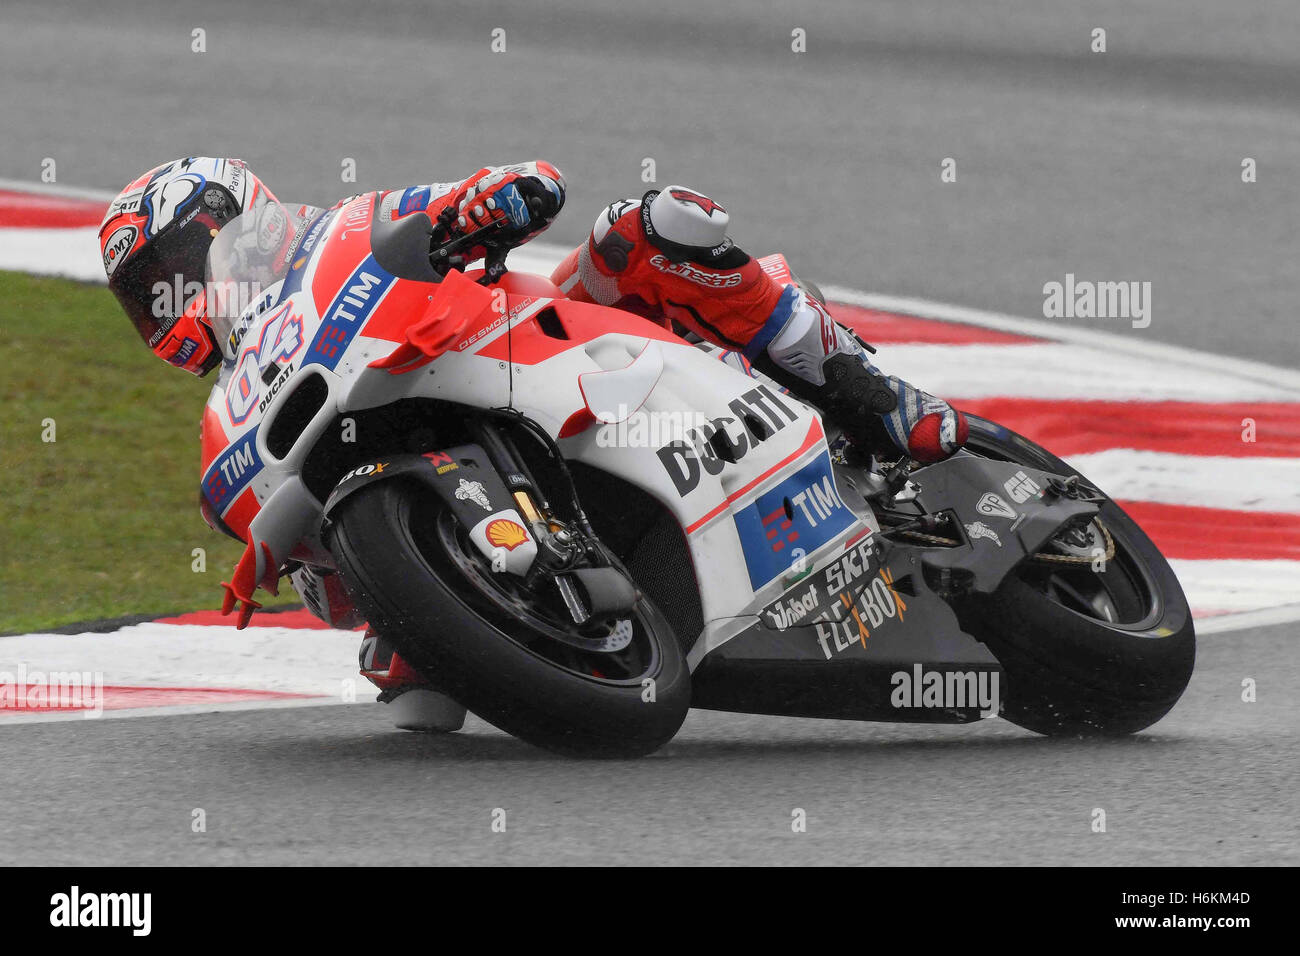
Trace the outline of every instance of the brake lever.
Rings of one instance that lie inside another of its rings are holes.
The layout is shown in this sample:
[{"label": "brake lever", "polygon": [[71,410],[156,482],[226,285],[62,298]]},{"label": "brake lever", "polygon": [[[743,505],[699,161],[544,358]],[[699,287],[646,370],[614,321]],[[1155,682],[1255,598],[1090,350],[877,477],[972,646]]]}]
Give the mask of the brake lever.
[{"label": "brake lever", "polygon": [[[488,257],[493,259],[493,252],[497,247],[489,241],[491,234],[501,229],[505,222],[494,222],[468,233],[448,238],[440,242],[435,241],[441,236],[449,236],[451,232],[451,223],[455,218],[455,211],[444,210],[439,216],[431,239],[432,245],[429,255],[430,264],[439,275],[444,275],[452,268],[465,266],[465,259],[456,253],[481,243],[489,249]],[[502,250],[496,259],[498,276],[506,271],[504,265],[505,250]]]}]

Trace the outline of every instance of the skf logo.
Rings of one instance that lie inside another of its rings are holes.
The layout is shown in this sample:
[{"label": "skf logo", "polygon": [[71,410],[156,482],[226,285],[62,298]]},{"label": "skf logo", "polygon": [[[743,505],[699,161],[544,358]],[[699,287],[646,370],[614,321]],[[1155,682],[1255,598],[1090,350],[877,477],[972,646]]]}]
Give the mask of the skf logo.
[{"label": "skf logo", "polygon": [[[688,429],[685,440],[674,441],[657,450],[657,454],[679,495],[684,497],[698,486],[702,472],[717,476],[727,464],[739,461],[755,445],[798,419],[797,414],[780,400],[765,384],[728,403],[735,418],[726,417],[713,420],[710,426]],[[743,430],[733,440],[724,426],[734,422],[743,423]],[[755,432],[755,424],[761,426],[762,434]]]},{"label": "skf logo", "polygon": [[1021,503],[1038,494],[1040,490],[1039,486],[1023,471],[1019,471],[1004,483],[1004,489],[1014,502]]},{"label": "skf logo", "polygon": [[818,642],[826,659],[832,659],[832,646],[836,654],[858,643],[864,650],[872,629],[878,628],[891,619],[903,620],[906,604],[894,585],[894,578],[891,569],[882,568],[871,582],[859,590],[855,598],[851,598],[848,592],[839,593],[829,609],[814,619]]},{"label": "skf logo", "polygon": [[485,536],[490,544],[511,551],[518,546],[528,540],[527,530],[517,522],[507,519],[501,518],[490,521],[485,530]]}]

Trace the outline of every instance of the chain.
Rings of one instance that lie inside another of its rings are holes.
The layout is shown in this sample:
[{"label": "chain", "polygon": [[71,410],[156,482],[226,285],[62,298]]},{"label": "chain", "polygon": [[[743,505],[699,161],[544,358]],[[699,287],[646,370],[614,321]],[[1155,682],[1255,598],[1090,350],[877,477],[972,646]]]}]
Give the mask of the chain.
[{"label": "chain", "polygon": [[[1073,564],[1084,564],[1091,565],[1095,558],[1091,556],[1083,556],[1065,555],[1039,552],[1029,556],[1034,560],[1046,563]],[[927,544],[946,547],[957,547],[962,543],[954,539],[907,530],[898,532],[899,536],[906,537]],[[1106,543],[1106,550],[1103,561],[1113,560],[1115,553],[1115,543],[1108,529],[1100,519],[1095,519],[1095,523],[1100,530]]]}]

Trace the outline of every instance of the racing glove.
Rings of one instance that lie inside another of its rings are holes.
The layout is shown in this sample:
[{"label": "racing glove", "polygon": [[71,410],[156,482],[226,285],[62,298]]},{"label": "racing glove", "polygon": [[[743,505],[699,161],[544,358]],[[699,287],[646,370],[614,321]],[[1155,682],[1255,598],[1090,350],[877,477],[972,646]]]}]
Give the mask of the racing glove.
[{"label": "racing glove", "polygon": [[457,225],[465,231],[481,228],[494,223],[502,223],[507,231],[521,240],[545,229],[557,216],[563,205],[565,193],[564,179],[557,168],[543,161],[537,161],[500,167],[486,167],[465,181],[454,199],[457,210]]}]

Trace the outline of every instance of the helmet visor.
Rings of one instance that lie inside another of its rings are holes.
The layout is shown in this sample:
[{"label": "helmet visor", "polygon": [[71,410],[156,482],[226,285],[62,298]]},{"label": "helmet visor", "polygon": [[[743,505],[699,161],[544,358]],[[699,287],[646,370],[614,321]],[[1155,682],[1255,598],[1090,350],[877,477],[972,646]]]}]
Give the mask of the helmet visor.
[{"label": "helmet visor", "polygon": [[152,350],[158,346],[192,300],[203,292],[204,271],[208,250],[221,226],[220,222],[205,209],[197,208],[177,224],[171,225],[115,270],[109,282],[110,288],[139,334]]}]

